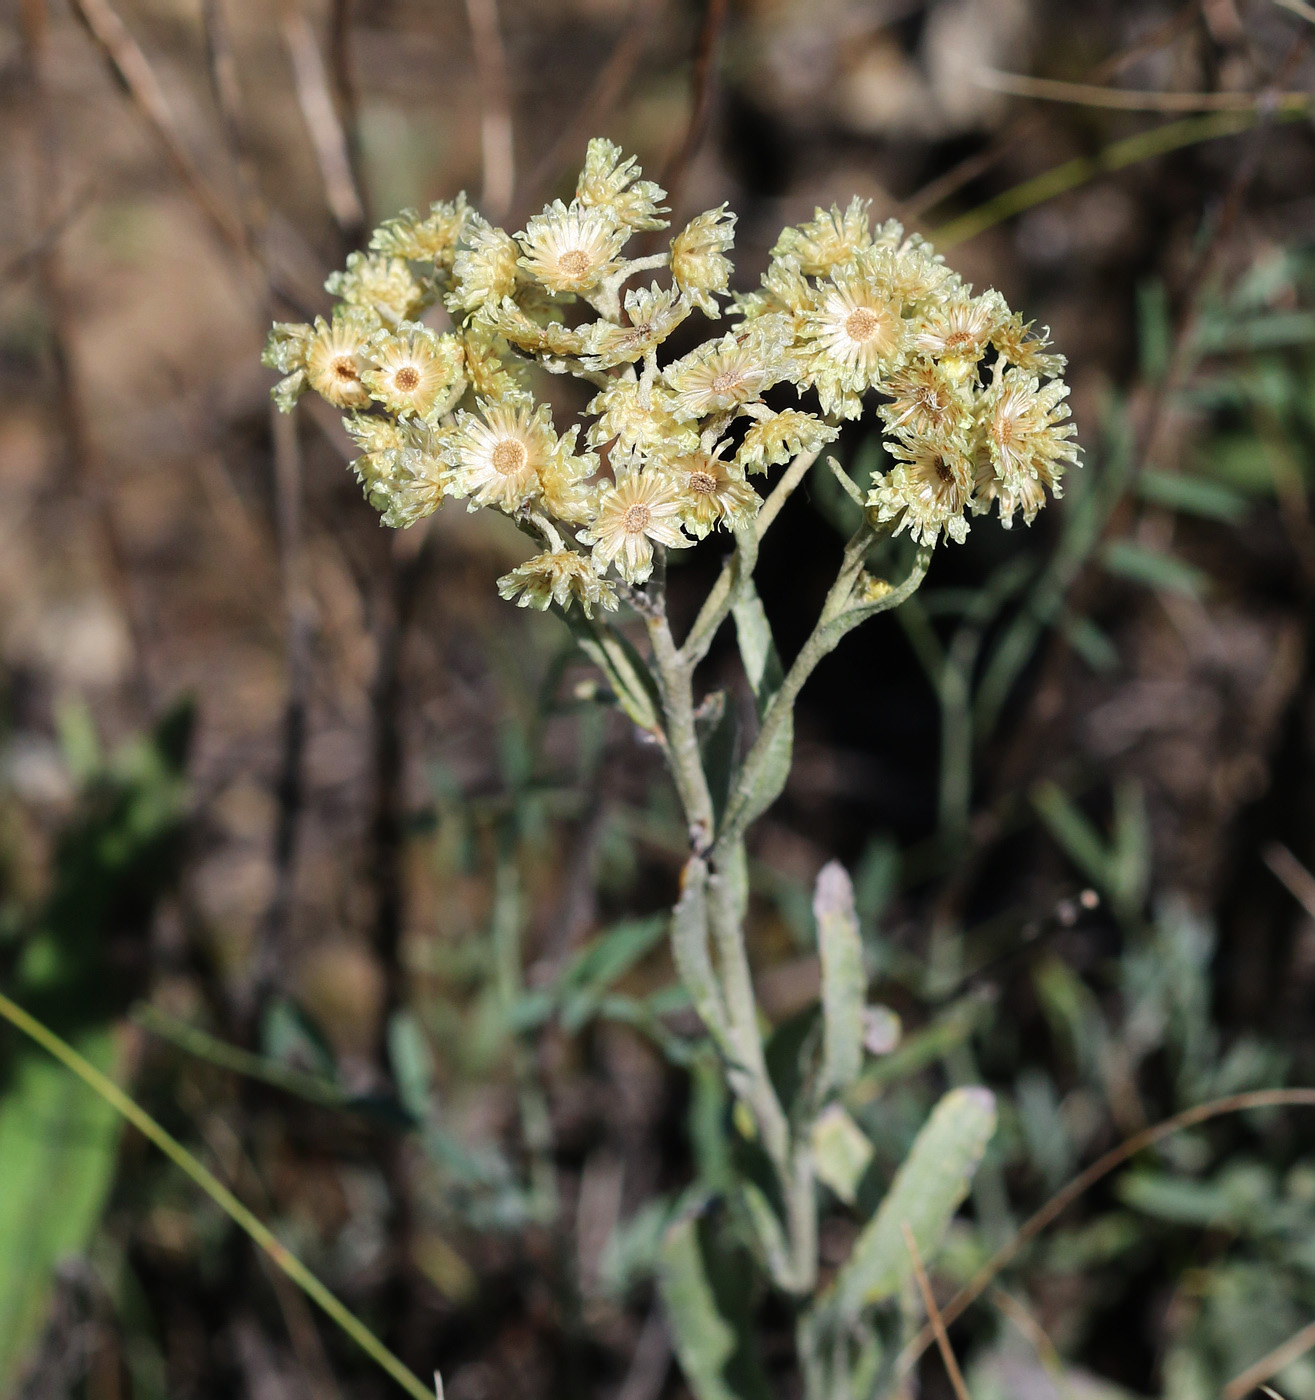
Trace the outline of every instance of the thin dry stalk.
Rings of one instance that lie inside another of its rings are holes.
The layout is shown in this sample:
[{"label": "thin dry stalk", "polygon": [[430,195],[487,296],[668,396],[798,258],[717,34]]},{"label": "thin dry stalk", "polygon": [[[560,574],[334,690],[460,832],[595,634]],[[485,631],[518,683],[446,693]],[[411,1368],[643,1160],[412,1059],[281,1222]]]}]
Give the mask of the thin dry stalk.
[{"label": "thin dry stalk", "polygon": [[[1098,1181],[1148,1147],[1180,1131],[1230,1113],[1270,1107],[1315,1107],[1315,1087],[1251,1091],[1207,1102],[1173,1116],[1130,1137],[1080,1173],[1031,1216],[1008,1243],[998,1250],[942,1310],[944,1325],[951,1325],[983,1294],[1000,1272],[1035,1238]],[[930,1324],[906,1347],[897,1360],[897,1373],[905,1375],[936,1336]]]},{"label": "thin dry stalk", "polygon": [[664,0],[633,0],[624,30],[599,74],[595,83],[570,122],[554,141],[516,195],[513,208],[523,211],[540,203],[545,190],[566,160],[583,146],[590,135],[602,128],[608,116],[627,88],[642,58],[649,35],[664,6]]},{"label": "thin dry stalk", "polygon": [[130,98],[161,145],[165,155],[211,226],[225,243],[237,251],[245,251],[245,236],[241,223],[232,216],[227,205],[201,174],[180,136],[161,87],[147,58],[108,0],[71,0],[74,13],[100,50],[116,80]]},{"label": "thin dry stalk", "polygon": [[1040,78],[985,68],[976,77],[980,85],[995,91],[1034,99],[1130,111],[1150,111],[1168,113],[1274,110],[1283,111],[1306,111],[1311,105],[1312,95],[1300,92],[1255,94],[1244,92],[1172,92],[1120,89],[1100,85]]},{"label": "thin dry stalk", "polygon": [[355,244],[364,226],[364,206],[355,181],[347,136],[335,106],[328,75],[312,25],[296,0],[289,0],[282,7],[280,25],[292,67],[297,98],[314,151],[328,207],[346,242]]},{"label": "thin dry stalk", "polygon": [[1308,21],[1315,24],[1315,7],[1304,0],[1274,0],[1275,4]]},{"label": "thin dry stalk", "polygon": [[370,188],[361,145],[358,90],[356,80],[352,39],[352,0],[331,0],[329,26],[328,63],[337,110],[340,114],[355,186],[364,207],[366,224],[372,222]]},{"label": "thin dry stalk", "polygon": [[1232,1379],[1222,1391],[1222,1400],[1241,1400],[1254,1389],[1261,1389],[1272,1396],[1277,1393],[1262,1383],[1315,1347],[1315,1322],[1312,1322]]},{"label": "thin dry stalk", "polygon": [[1315,876],[1293,854],[1289,848],[1280,843],[1273,843],[1264,850],[1263,857],[1266,865],[1311,917],[1315,919]]},{"label": "thin dry stalk", "polygon": [[906,1244],[912,1258],[915,1275],[929,1319],[929,1324],[933,1332],[957,1400],[970,1400],[966,1385],[949,1340],[945,1324],[935,1299],[934,1293],[912,1230],[906,1220],[900,1224]]},{"label": "thin dry stalk", "polygon": [[999,1287],[990,1290],[989,1299],[1014,1326],[1033,1348],[1049,1373],[1058,1378],[1062,1377],[1064,1369],[1062,1359],[1052,1340],[1028,1308],[1012,1295]]},{"label": "thin dry stalk", "polygon": [[515,184],[514,136],[507,60],[499,23],[497,0],[465,0],[481,100],[481,145],[483,177],[480,205],[493,222],[499,222],[509,209]]},{"label": "thin dry stalk", "polygon": [[694,61],[690,117],[681,143],[663,170],[662,183],[667,189],[673,211],[677,209],[680,194],[691,164],[706,136],[715,95],[718,60],[729,12],[729,0],[706,0],[706,12],[698,38]]}]

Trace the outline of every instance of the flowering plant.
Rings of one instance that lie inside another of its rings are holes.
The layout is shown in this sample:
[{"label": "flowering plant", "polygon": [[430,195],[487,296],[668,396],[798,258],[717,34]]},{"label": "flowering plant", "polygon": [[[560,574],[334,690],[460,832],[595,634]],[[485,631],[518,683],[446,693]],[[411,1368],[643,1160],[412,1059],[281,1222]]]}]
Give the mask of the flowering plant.
[{"label": "flowering plant", "polygon": [[[899,1293],[946,1231],[993,1127],[993,1104],[985,1090],[954,1090],[934,1112],[882,1204],[827,1287],[818,1288],[819,1181],[849,1204],[872,1148],[843,1105],[868,1053],[877,1053],[850,882],[834,862],[821,873],[815,902],[822,981],[820,1028],[802,1048],[798,1089],[788,1096],[769,1071],[745,946],[746,830],[784,788],[791,760],[794,700],[817,663],[863,620],[899,605],[917,589],[940,539],[962,542],[977,514],[1030,523],[1077,457],[1059,356],[993,290],[976,295],[923,240],[891,221],[874,228],[860,199],[781,232],[758,291],[730,296],[734,217],[724,206],[696,216],[659,253],[626,258],[633,236],[666,228],[664,192],[610,141],[592,140],[571,204],[554,201],[514,236],[484,220],[462,197],[388,220],[326,285],[338,300],[330,318],[273,327],[264,359],[284,376],[272,392],[285,411],[310,389],[338,408],[361,453],[352,468],[386,525],[412,526],[450,498],[507,513],[535,542],[536,553],[497,582],[503,598],[562,613],[629,718],[663,749],[687,819],[690,849],[672,924],[672,955],[739,1106],[737,1132],[760,1152],[766,1173],[743,1172],[730,1201],[771,1282],[796,1303],[801,1366],[809,1395],[873,1395],[894,1375],[868,1310]],[[868,416],[882,423],[890,466],[865,493],[832,457],[826,465],[862,512],[812,633],[788,669],[781,666],[753,579],[760,544],[787,500],[848,421]],[[723,1396],[726,1335],[710,1328],[699,1210],[673,1221],[663,1249],[663,1287],[682,1363],[700,1396]],[[695,702],[694,675],[723,623],[732,618],[758,721],[753,738],[725,740],[726,706],[717,695]],[[666,611],[667,554],[724,532],[733,546],[686,636],[677,641]],[[559,432],[548,405],[534,398],[534,367],[592,387],[581,421]],[[866,568],[875,544],[905,531],[917,547],[908,575],[891,583]],[[695,315],[716,320],[729,310],[732,326],[674,357],[663,348]],[[644,624],[647,656],[607,616],[624,605]],[[661,270],[670,284],[626,285]]]}]

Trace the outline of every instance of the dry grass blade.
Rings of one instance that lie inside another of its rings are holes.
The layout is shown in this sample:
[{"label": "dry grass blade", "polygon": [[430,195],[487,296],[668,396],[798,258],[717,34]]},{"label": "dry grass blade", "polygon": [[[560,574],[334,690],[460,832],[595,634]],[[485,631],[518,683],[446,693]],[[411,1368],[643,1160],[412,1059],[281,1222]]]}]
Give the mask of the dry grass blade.
[{"label": "dry grass blade", "polygon": [[93,199],[92,190],[85,189],[72,199],[62,213],[52,218],[40,234],[25,248],[6,263],[0,265],[0,290],[36,270],[65,233],[87,208]]},{"label": "dry grass blade", "polygon": [[707,0],[706,16],[700,31],[694,62],[693,87],[690,116],[682,142],[664,169],[662,182],[667,189],[674,217],[680,193],[690,165],[706,134],[714,97],[717,61],[729,11],[729,0]]},{"label": "dry grass blade", "polygon": [[[1210,1101],[1182,1112],[1136,1134],[1108,1152],[1075,1177],[1024,1223],[1010,1242],[998,1250],[942,1311],[943,1325],[950,1325],[985,1292],[998,1274],[1032,1241],[1095,1183],[1146,1148],[1178,1132],[1220,1116],[1241,1111],[1271,1107],[1315,1107],[1315,1087],[1253,1091]],[[896,1364],[898,1374],[905,1374],[936,1337],[930,1324],[903,1350]]]},{"label": "dry grass blade", "polygon": [[901,1228],[912,1259],[916,1278],[929,1318],[929,1324],[932,1329],[953,1389],[958,1400],[970,1400],[966,1385],[949,1340],[944,1320],[937,1306],[933,1291],[912,1230],[906,1220]]},{"label": "dry grass blade", "polygon": [[1244,92],[1188,93],[1119,89],[1100,85],[1040,78],[985,68],[978,75],[979,84],[998,92],[1047,101],[1053,101],[1121,110],[1188,113],[1201,112],[1247,112],[1263,110],[1304,111],[1311,107],[1312,97],[1305,93],[1252,94]]},{"label": "dry grass blade", "polygon": [[1289,848],[1280,843],[1273,843],[1264,850],[1263,857],[1266,865],[1311,917],[1315,919],[1315,877],[1293,854]]},{"label": "dry grass blade", "polygon": [[503,218],[510,206],[515,183],[514,137],[507,58],[500,29],[497,0],[465,0],[481,96],[481,149],[483,168],[483,184],[479,203],[486,214],[496,222]]},{"label": "dry grass blade", "polygon": [[354,242],[364,223],[364,208],[352,170],[348,139],[335,107],[327,72],[312,26],[300,6],[293,0],[282,8],[281,27],[292,66],[297,97],[314,150],[329,209],[345,238]]},{"label": "dry grass blade", "polygon": [[162,90],[150,63],[108,0],[71,0],[74,13],[99,48],[115,76],[151,128],[172,165],[203,214],[225,243],[239,251],[245,251],[245,234],[241,223],[232,216],[226,204],[200,173],[182,141]]},{"label": "dry grass blade", "polygon": [[1275,4],[1308,21],[1315,24],[1315,7],[1305,0],[1274,0]]},{"label": "dry grass blade", "polygon": [[1260,1389],[1272,1397],[1278,1393],[1262,1383],[1315,1347],[1315,1322],[1311,1322],[1230,1381],[1222,1392],[1222,1400],[1241,1400],[1253,1390]]}]

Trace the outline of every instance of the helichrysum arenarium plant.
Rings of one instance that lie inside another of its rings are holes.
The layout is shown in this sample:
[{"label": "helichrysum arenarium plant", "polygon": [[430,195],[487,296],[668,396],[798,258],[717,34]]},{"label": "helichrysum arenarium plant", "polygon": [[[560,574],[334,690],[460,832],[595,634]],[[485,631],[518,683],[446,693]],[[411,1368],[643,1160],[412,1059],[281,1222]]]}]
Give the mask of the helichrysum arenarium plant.
[{"label": "helichrysum arenarium plant", "polygon": [[[273,327],[265,361],[284,375],[273,394],[284,410],[311,390],[339,409],[360,453],[352,468],[386,524],[408,527],[450,500],[505,512],[535,542],[532,556],[497,582],[503,598],[563,614],[630,719],[662,746],[685,812],[690,848],[671,928],[674,958],[739,1106],[736,1131],[759,1148],[768,1176],[745,1174],[729,1202],[768,1277],[796,1306],[800,1363],[809,1396],[868,1396],[894,1384],[893,1351],[881,1347],[874,1306],[906,1295],[915,1252],[930,1258],[963,1196],[995,1120],[986,1090],[955,1090],[940,1103],[842,1268],[818,1288],[819,1181],[849,1203],[872,1149],[842,1104],[864,1061],[866,981],[848,877],[833,863],[820,877],[815,904],[822,975],[820,1031],[806,1042],[799,1089],[787,1103],[769,1075],[745,947],[746,829],[781,792],[790,767],[793,703],[816,663],[859,623],[911,596],[940,540],[963,541],[976,515],[1031,523],[1076,457],[1060,358],[995,291],[975,294],[922,239],[891,221],[874,227],[860,199],[781,232],[758,291],[731,294],[734,215],[724,207],[697,215],[658,254],[626,257],[635,235],[667,228],[663,192],[608,140],[592,141],[571,203],[555,201],[513,235],[489,223],[461,197],[388,220],[326,285],[337,301],[328,319]],[[862,511],[813,632],[788,669],[781,667],[753,580],[759,545],[789,495],[850,419],[881,422],[889,467],[864,494],[833,458],[827,464]],[[704,1400],[732,1394],[724,1374],[735,1332],[716,1312],[703,1264],[705,1232],[693,1208],[667,1231],[662,1283],[682,1365]],[[759,723],[753,736],[708,743],[730,716],[716,696],[696,705],[693,676],[722,624],[732,616]],[[733,546],[688,633],[677,642],[664,606],[667,556],[716,534]],[[561,427],[534,394],[536,367],[592,386],[581,420]],[[894,583],[872,575],[865,564],[882,536],[907,532],[917,547],[908,575]],[[664,347],[679,327],[724,319],[704,340],[677,357]],[[643,655],[607,617],[625,606],[642,620],[649,644]]]}]

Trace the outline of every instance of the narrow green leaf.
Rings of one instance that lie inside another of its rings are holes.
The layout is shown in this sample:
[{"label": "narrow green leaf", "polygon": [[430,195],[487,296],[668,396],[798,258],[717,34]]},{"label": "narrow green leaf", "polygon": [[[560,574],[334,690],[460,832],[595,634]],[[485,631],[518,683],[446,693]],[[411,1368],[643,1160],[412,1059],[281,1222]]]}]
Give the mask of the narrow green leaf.
[{"label": "narrow green leaf", "polygon": [[391,1017],[387,1029],[387,1038],[390,1062],[399,1100],[417,1124],[429,1119],[433,1088],[434,1066],[432,1051],[417,1018],[410,1011],[400,1010]]},{"label": "narrow green leaf", "polygon": [[732,609],[742,661],[757,704],[760,719],[782,683],[784,674],[763,605],[751,580],[746,578]]},{"label": "narrow green leaf", "polygon": [[843,1322],[855,1321],[864,1307],[895,1295],[913,1272],[913,1263],[902,1229],[908,1224],[923,1262],[930,1263],[970,1185],[996,1121],[994,1096],[984,1088],[957,1088],[944,1096],[919,1134],[874,1218],[863,1230],[833,1286],[832,1298]]},{"label": "narrow green leaf", "polygon": [[697,1400],[759,1400],[768,1394],[764,1375],[748,1347],[748,1295],[741,1275],[737,1277],[714,1259],[709,1225],[707,1221],[687,1216],[668,1227],[659,1258],[659,1286],[681,1367]]},{"label": "narrow green leaf", "polygon": [[561,1016],[564,1029],[573,1034],[595,1013],[608,990],[645,957],[660,941],[667,928],[667,918],[659,916],[621,921],[588,945],[568,966],[561,980]]},{"label": "narrow green leaf", "polygon": [[1249,510],[1249,503],[1243,495],[1223,484],[1185,473],[1151,469],[1143,471],[1137,480],[1137,492],[1145,499],[1179,512],[1232,523],[1240,519]]},{"label": "narrow green leaf", "polygon": [[708,872],[706,863],[698,857],[691,857],[683,869],[681,893],[672,913],[671,930],[673,959],[682,982],[688,990],[701,1019],[719,1044],[726,1045],[727,1017],[710,954],[707,892]]},{"label": "narrow green leaf", "polygon": [[[0,1394],[13,1394],[19,1371],[44,1322],[56,1269],[62,1261],[87,1250],[113,1178],[121,1122],[114,1109],[46,1056],[24,1051],[17,1056],[0,1103]],[[104,1072],[111,1070],[114,1044],[109,1027],[98,1026],[83,1033],[76,1043],[82,1054]]]},{"label": "narrow green leaf", "polygon": [[1108,893],[1115,883],[1114,868],[1116,859],[1094,826],[1057,784],[1049,780],[1036,785],[1031,794],[1033,805],[1051,835],[1070,858],[1092,882]]},{"label": "narrow green leaf", "polygon": [[834,860],[823,867],[817,878],[814,899],[814,914],[817,925],[823,1012],[823,1064],[819,1089],[823,1093],[843,1091],[858,1075],[862,1061],[863,1015],[867,982],[863,965],[862,944],[854,902],[854,891],[847,872]]},{"label": "narrow green leaf", "polygon": [[1129,540],[1117,540],[1107,546],[1103,555],[1104,565],[1110,573],[1155,589],[1197,598],[1203,593],[1208,582],[1207,574],[1180,559],[1145,547]]},{"label": "narrow green leaf", "polygon": [[740,829],[746,828],[776,800],[784,789],[791,769],[793,752],[793,714],[787,714],[777,731],[758,771],[752,791],[748,794]]}]

